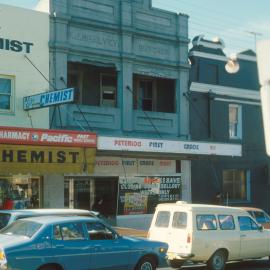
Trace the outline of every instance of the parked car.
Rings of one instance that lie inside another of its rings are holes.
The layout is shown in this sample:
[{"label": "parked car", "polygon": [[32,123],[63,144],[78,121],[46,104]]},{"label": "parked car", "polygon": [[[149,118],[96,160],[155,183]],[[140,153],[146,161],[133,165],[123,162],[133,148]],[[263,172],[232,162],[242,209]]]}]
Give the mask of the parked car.
[{"label": "parked car", "polygon": [[245,210],[254,218],[255,218],[258,223],[262,224],[264,228],[269,229],[270,229],[270,218],[268,214],[263,210],[259,208],[249,207],[240,207]]},{"label": "parked car", "polygon": [[[99,214],[99,212],[86,210],[76,209],[56,209],[50,208],[52,209],[31,209],[9,210],[0,210],[0,229],[1,229],[19,219],[31,217],[48,216],[48,215],[53,216],[55,215],[60,216],[76,216],[95,217],[99,218],[106,222],[108,222],[106,218]],[[147,237],[147,231],[130,228],[122,227],[113,227],[119,234],[124,235],[139,237]]]},{"label": "parked car", "polygon": [[156,209],[149,231],[148,239],[167,242],[169,246],[168,253],[168,262],[172,268],[180,268],[185,261],[189,260],[195,263],[200,262],[205,262],[210,270],[223,270],[227,261],[233,261],[265,257],[270,255],[270,230],[264,230],[262,226],[255,221],[246,211],[240,208],[232,207],[197,204],[190,204],[180,201],[175,203],[159,204]]},{"label": "parked car", "polygon": [[108,225],[101,220],[95,218],[79,217],[72,216],[68,217],[47,216],[22,219],[16,221],[0,231],[0,269],[41,270],[103,270],[107,269],[114,270],[155,270],[157,266],[164,265],[168,245],[164,243],[140,238],[134,238],[121,236]]},{"label": "parked car", "polygon": [[99,217],[99,213],[94,211],[83,210],[79,209],[21,209],[17,210],[0,210],[0,229],[1,229],[19,219],[31,217],[46,216],[50,215],[50,216],[54,215],[63,216],[78,216],[95,217]]}]

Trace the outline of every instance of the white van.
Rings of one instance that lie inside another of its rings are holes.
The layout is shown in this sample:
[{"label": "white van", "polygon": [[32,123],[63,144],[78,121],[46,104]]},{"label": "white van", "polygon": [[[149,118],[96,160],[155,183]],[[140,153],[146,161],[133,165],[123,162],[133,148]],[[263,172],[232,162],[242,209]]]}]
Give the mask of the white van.
[{"label": "white van", "polygon": [[263,229],[245,210],[239,208],[222,206],[195,204],[190,204],[180,201],[175,203],[159,204],[156,209],[148,234],[149,240],[157,240],[169,243],[168,256],[168,262],[171,267],[176,268],[180,268],[185,261],[200,262],[207,263],[208,269],[215,270],[223,270],[227,261],[261,258],[270,255],[270,230]]}]

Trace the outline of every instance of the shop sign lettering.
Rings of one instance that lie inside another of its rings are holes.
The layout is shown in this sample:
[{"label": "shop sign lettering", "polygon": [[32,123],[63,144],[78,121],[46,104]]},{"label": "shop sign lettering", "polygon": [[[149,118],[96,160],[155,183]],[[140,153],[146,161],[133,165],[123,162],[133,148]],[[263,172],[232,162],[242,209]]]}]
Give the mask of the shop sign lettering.
[{"label": "shop sign lettering", "polygon": [[35,45],[31,42],[21,41],[17,40],[13,40],[6,38],[4,38],[0,37],[0,50],[4,50],[16,52],[22,52],[27,53],[27,54],[31,52],[31,47]]},{"label": "shop sign lettering", "polygon": [[13,144],[18,144],[41,145],[48,145],[67,146],[90,147],[96,147],[96,134],[87,132],[66,131],[56,130],[35,129],[25,128],[4,127],[0,127],[0,143]]},{"label": "shop sign lettering", "polygon": [[0,170],[9,173],[47,173],[79,173],[86,172],[92,173],[94,168],[94,163],[96,148],[86,148],[86,149],[75,147],[40,146],[18,145],[6,145],[0,144]]},{"label": "shop sign lettering", "polygon": [[78,160],[79,152],[71,151],[67,152],[63,151],[37,151],[33,150],[29,151],[25,150],[2,150],[1,153],[0,158],[0,162],[9,162],[30,163],[65,163],[68,159],[72,163],[76,163]]},{"label": "shop sign lettering", "polygon": [[74,102],[75,93],[75,89],[73,88],[69,88],[65,89],[53,91],[38,94],[24,97],[23,100],[23,106],[24,110],[30,110],[42,108],[56,105]]},{"label": "shop sign lettering", "polygon": [[188,143],[184,144],[184,149],[195,150],[199,150],[199,145],[197,144],[186,144]]}]

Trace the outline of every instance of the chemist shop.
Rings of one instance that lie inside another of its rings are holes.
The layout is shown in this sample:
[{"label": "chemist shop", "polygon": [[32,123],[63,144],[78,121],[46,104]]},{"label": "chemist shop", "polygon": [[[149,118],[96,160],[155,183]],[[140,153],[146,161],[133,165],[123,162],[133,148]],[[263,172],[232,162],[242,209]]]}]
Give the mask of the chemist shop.
[{"label": "chemist shop", "polygon": [[[24,128],[0,127],[0,209],[7,209],[39,208],[44,206],[46,200],[50,200],[46,194],[50,194],[53,190],[59,186],[57,179],[61,180],[61,176],[65,173],[85,173],[89,174],[93,172],[96,149],[96,136],[94,133],[71,131],[63,131],[40,129]],[[61,197],[61,190],[58,197]],[[60,205],[50,205],[59,207]]]},{"label": "chemist shop", "polygon": [[83,208],[90,202],[90,208],[98,211],[119,226],[131,226],[140,229],[148,228],[157,203],[172,202],[180,200],[191,201],[191,157],[197,155],[241,155],[241,145],[236,145],[218,144],[191,142],[160,140],[156,140],[133,138],[125,138],[107,137],[99,136],[98,141],[94,172],[91,176],[65,176],[65,207]]}]

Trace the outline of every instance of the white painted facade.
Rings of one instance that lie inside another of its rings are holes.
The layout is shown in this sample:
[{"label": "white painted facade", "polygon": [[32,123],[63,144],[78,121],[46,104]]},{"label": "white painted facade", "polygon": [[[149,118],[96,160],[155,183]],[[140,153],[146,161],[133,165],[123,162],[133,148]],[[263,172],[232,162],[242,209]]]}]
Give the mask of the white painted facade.
[{"label": "white painted facade", "polygon": [[[29,113],[23,110],[23,97],[34,94],[44,92],[49,90],[49,84],[45,78],[49,78],[49,50],[48,46],[49,38],[49,16],[48,14],[26,9],[14,7],[6,5],[0,5],[0,23],[1,27],[0,44],[0,78],[6,78],[11,79],[12,83],[11,100],[11,104],[10,109],[0,109],[0,126],[7,126],[45,128],[49,128],[49,110],[46,109],[30,111]],[[43,77],[40,72],[45,76]]]}]

